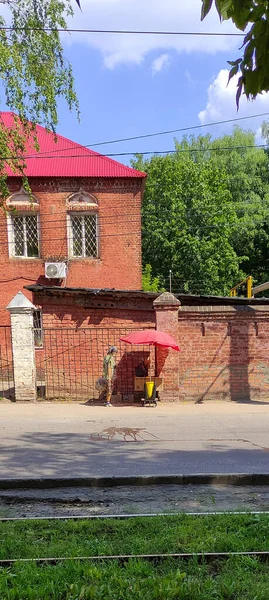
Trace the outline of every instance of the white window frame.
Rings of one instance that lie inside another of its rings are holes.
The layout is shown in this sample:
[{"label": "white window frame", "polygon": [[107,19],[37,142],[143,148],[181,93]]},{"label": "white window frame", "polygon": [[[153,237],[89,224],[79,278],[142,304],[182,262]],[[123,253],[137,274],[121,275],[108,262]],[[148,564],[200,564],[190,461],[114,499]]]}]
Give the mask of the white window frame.
[{"label": "white window frame", "polygon": [[[99,247],[100,249],[99,240],[99,218],[98,212],[94,211],[84,211],[82,212],[72,211],[67,214],[67,230],[68,240],[69,258],[74,259],[99,260]],[[74,255],[73,242],[72,217],[86,217],[88,216],[95,217],[96,243],[96,256],[92,257],[86,255],[85,229],[85,223],[83,219],[82,223],[82,255],[80,256]]]},{"label": "white window frame", "polygon": [[[8,241],[9,251],[9,256],[17,259],[21,259],[34,260],[40,257],[40,224],[39,213],[22,212],[18,211],[16,215],[7,214]],[[34,257],[28,256],[27,255],[26,227],[25,219],[23,222],[24,236],[24,255],[15,255],[15,249],[14,228],[13,219],[17,217],[26,217],[28,216],[35,216],[37,219],[37,226],[38,248],[38,255]]]}]

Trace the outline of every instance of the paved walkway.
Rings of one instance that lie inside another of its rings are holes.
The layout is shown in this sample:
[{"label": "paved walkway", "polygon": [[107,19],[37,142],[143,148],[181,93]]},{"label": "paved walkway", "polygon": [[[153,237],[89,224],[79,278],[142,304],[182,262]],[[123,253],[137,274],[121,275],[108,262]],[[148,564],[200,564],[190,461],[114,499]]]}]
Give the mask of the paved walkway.
[{"label": "paved walkway", "polygon": [[56,404],[50,403],[30,404],[0,403],[0,478],[25,477],[72,477],[148,475],[206,473],[269,473],[269,404],[239,404],[223,403],[163,405],[159,404],[157,408],[142,408],[138,406],[119,406],[109,408],[78,404]]}]

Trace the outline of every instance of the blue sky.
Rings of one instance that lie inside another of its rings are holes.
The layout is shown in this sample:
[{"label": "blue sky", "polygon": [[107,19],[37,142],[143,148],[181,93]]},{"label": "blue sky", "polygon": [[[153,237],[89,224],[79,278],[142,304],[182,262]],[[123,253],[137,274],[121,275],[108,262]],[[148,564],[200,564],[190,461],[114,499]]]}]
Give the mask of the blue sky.
[{"label": "blue sky", "polygon": [[[124,36],[74,33],[63,37],[65,54],[73,66],[81,113],[81,124],[77,122],[75,115],[70,114],[64,103],[60,103],[58,132],[82,144],[91,144],[107,140],[201,124],[269,111],[269,95],[265,95],[250,104],[243,97],[238,115],[235,104],[236,80],[226,87],[228,72],[227,60],[239,57],[240,38],[215,38],[152,36]],[[115,0],[81,0],[82,14],[73,1],[75,15],[68,25],[73,28],[202,31],[235,31],[231,23],[220,24],[215,11],[204,21],[200,22],[200,0]],[[101,152],[138,152],[168,150],[174,148],[173,135],[97,147]],[[209,131],[215,136],[232,130],[232,125],[204,128],[203,132]],[[244,122],[243,127],[257,131],[263,119],[255,119]],[[128,164],[130,157],[117,159]]]}]

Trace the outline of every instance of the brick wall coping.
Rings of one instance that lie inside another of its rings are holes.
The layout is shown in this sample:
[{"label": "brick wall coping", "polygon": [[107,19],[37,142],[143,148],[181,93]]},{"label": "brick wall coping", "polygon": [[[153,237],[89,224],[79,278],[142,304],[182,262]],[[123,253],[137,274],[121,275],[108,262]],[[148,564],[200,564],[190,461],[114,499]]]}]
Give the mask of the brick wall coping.
[{"label": "brick wall coping", "polygon": [[51,298],[52,296],[67,295],[77,295],[106,296],[113,296],[119,298],[123,297],[127,298],[131,297],[135,298],[156,300],[154,299],[158,297],[158,294],[151,292],[145,292],[137,290],[120,290],[104,288],[105,289],[77,288],[72,288],[56,286],[46,286],[38,284],[36,285],[30,285],[24,286],[26,289],[36,294],[40,293],[44,294],[48,294]]},{"label": "brick wall coping", "polygon": [[243,313],[248,316],[255,315],[255,313],[260,312],[260,313],[264,312],[269,314],[269,303],[257,305],[257,304],[252,306],[248,305],[242,305],[234,306],[224,305],[220,306],[216,305],[200,306],[185,306],[181,307],[179,314],[179,318],[182,313],[198,313],[217,314],[230,313],[234,314]]},{"label": "brick wall coping", "polygon": [[[184,294],[175,294],[174,296],[181,304],[180,311],[199,312],[216,312],[244,310],[253,310],[254,305],[256,310],[269,310],[269,298],[238,298],[211,296],[204,296]],[[147,292],[139,290],[123,290],[103,288],[98,289],[88,288],[73,288],[35,284],[31,285],[26,285],[25,289],[35,293],[47,293],[51,296],[56,295],[68,295],[80,294],[96,296],[113,296],[118,298],[123,297],[146,299],[150,299],[152,302],[162,295],[154,292]]]}]

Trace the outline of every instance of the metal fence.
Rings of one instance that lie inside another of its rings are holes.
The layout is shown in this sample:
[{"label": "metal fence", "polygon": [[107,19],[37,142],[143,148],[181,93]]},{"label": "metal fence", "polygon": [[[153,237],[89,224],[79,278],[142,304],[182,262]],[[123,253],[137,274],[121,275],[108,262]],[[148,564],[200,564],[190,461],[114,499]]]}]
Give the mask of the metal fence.
[{"label": "metal fence", "polygon": [[93,400],[99,398],[99,393],[95,387],[96,381],[102,374],[103,359],[109,346],[114,345],[118,346],[117,363],[117,374],[113,393],[123,400],[134,400],[134,383],[135,369],[143,358],[150,357],[151,373],[154,374],[155,366],[155,349],[148,346],[133,346],[120,342],[120,337],[139,328],[108,328],[90,327],[88,328],[51,328],[43,330],[43,348],[36,349],[36,360],[38,391],[38,395],[47,399]]},{"label": "metal fence", "polygon": [[11,330],[11,326],[0,326],[0,398],[8,398],[13,400],[15,395],[14,388],[14,375],[13,362],[12,349]]}]

